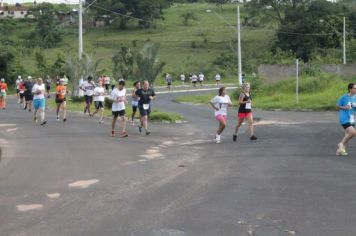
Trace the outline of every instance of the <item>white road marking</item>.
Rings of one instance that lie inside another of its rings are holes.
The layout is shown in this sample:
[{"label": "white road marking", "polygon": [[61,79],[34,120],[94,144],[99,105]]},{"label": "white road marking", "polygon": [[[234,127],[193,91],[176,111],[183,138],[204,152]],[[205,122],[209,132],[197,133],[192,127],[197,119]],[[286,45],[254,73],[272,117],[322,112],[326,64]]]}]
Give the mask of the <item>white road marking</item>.
[{"label": "white road marking", "polygon": [[151,149],[146,150],[146,152],[144,153],[148,154],[152,154],[159,153],[159,149],[154,148],[156,149],[153,148]]},{"label": "white road marking", "polygon": [[19,128],[11,128],[13,129],[8,129],[7,132],[12,132],[17,130]]},{"label": "white road marking", "polygon": [[282,121],[266,120],[262,120],[264,121],[255,122],[254,125],[294,125],[303,124],[303,122],[286,122]]},{"label": "white road marking", "polygon": [[96,179],[92,179],[90,180],[82,180],[78,181],[68,184],[69,187],[80,188],[84,189],[89,187],[91,185],[95,184],[99,182],[100,181]]},{"label": "white road marking", "polygon": [[140,159],[140,160],[137,161],[139,162],[146,162],[148,160],[144,159]]},{"label": "white road marking", "polygon": [[174,142],[169,140],[167,141],[162,142],[162,145],[170,146],[174,144]]},{"label": "white road marking", "polygon": [[50,193],[52,194],[47,194],[47,197],[51,199],[55,199],[60,197],[60,193]]},{"label": "white road marking", "polygon": [[164,156],[160,153],[154,153],[150,154],[140,155],[140,157],[147,158],[145,159],[151,160],[159,158],[161,158]]},{"label": "white road marking", "polygon": [[43,208],[43,205],[41,204],[31,204],[27,205],[17,205],[17,210],[21,212],[25,212],[33,210],[39,210]]},{"label": "white road marking", "polygon": [[12,126],[16,126],[16,124],[0,124],[0,127],[7,127]]}]

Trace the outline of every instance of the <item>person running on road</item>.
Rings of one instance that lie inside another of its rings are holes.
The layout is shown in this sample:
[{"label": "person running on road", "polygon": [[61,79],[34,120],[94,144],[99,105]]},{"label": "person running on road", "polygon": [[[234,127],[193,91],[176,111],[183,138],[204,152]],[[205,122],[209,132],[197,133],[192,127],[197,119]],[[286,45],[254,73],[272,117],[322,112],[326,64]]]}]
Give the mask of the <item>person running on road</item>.
[{"label": "person running on road", "polygon": [[94,99],[95,109],[96,109],[93,114],[93,116],[99,112],[100,110],[100,114],[99,123],[103,123],[104,107],[104,103],[105,99],[104,94],[105,96],[105,89],[103,86],[103,81],[99,81],[98,85],[94,90]]},{"label": "person running on road", "polygon": [[91,80],[93,80],[93,77],[92,76],[88,76],[87,80],[83,82],[81,86],[80,87],[84,92],[85,102],[86,104],[84,110],[84,114],[86,114],[87,110],[90,117],[92,116],[90,108],[93,101],[93,96],[95,87],[95,83]]},{"label": "person running on road", "polygon": [[1,109],[5,110],[6,108],[6,99],[8,88],[7,83],[6,85],[5,80],[3,77],[0,81],[0,109]]},{"label": "person running on road", "polygon": [[201,71],[198,76],[199,77],[199,81],[201,88],[203,85],[204,79],[205,77],[203,73]]},{"label": "person running on road", "polygon": [[227,117],[227,108],[232,106],[232,103],[230,98],[226,93],[226,88],[222,86],[219,90],[218,95],[213,98],[210,102],[210,104],[214,110],[215,118],[219,123],[219,126],[217,132],[215,136],[215,140],[216,144],[221,142],[221,134],[225,128],[226,127]]},{"label": "person running on road", "polygon": [[198,78],[196,74],[192,74],[191,79],[191,81],[193,85],[193,87],[196,87],[196,85]]},{"label": "person running on road", "polygon": [[113,117],[112,122],[112,137],[116,136],[115,135],[115,128],[116,122],[119,117],[121,125],[122,128],[121,137],[126,138],[128,135],[126,131],[126,125],[125,108],[125,104],[127,104],[126,91],[127,90],[123,87],[125,86],[125,81],[123,80],[119,80],[118,84],[118,88],[116,88],[112,91],[111,96],[112,102],[113,100],[112,107],[112,113]]},{"label": "person running on road", "polygon": [[148,129],[148,118],[151,112],[151,101],[155,99],[156,97],[154,90],[149,87],[149,83],[146,79],[143,84],[143,88],[138,89],[135,94],[136,94],[136,96],[140,98],[139,101],[138,106],[140,113],[141,118],[140,121],[141,122],[139,126],[138,126],[140,134],[142,131],[142,126],[145,130],[147,136],[148,135],[152,132]]},{"label": "person running on road", "polygon": [[168,90],[171,91],[172,81],[172,76],[168,73],[166,73],[166,77],[165,78],[167,85]]},{"label": "person running on road", "polygon": [[109,89],[111,81],[109,80],[111,80],[110,77],[109,77],[105,75],[104,76],[104,81],[105,89],[108,94],[109,90]]},{"label": "person running on road", "polygon": [[132,109],[131,122],[133,126],[134,124],[134,119],[137,111],[139,99],[140,98],[136,96],[136,91],[141,88],[141,84],[140,81],[136,81],[135,83],[134,81],[133,87],[134,85],[132,92]]},{"label": "person running on road", "polygon": [[345,130],[345,134],[342,140],[338,143],[338,147],[336,153],[336,155],[340,155],[344,156],[348,155],[347,150],[346,152],[346,147],[348,143],[356,134],[355,127],[354,129],[355,122],[354,113],[356,106],[356,84],[352,83],[348,84],[348,93],[344,95],[338,100],[337,107],[339,110],[339,121],[341,125]]},{"label": "person running on road", "polygon": [[19,92],[20,100],[20,104],[21,108],[24,108],[25,106],[25,90],[26,90],[24,81],[21,79],[19,86]]},{"label": "person running on road", "polygon": [[28,109],[29,112],[31,112],[32,106],[33,97],[32,90],[33,86],[32,77],[30,76],[28,76],[27,82],[26,80],[24,84],[25,88],[25,105],[24,110]]},{"label": "person running on road", "polygon": [[238,116],[237,118],[238,120],[233,137],[233,141],[237,141],[237,135],[238,131],[242,124],[245,119],[247,119],[249,126],[250,136],[250,140],[257,140],[257,138],[254,134],[253,116],[252,113],[252,100],[250,92],[250,84],[245,82],[242,86],[243,91],[240,94],[238,102],[239,105]]},{"label": "person running on road", "polygon": [[50,98],[50,93],[52,81],[49,75],[47,75],[45,82],[46,88],[47,98]]},{"label": "person running on road", "polygon": [[216,82],[216,86],[219,86],[220,85],[221,77],[221,76],[218,72],[215,77]]},{"label": "person running on road", "polygon": [[34,121],[37,122],[37,112],[40,113],[40,119],[41,123],[40,123],[42,126],[46,124],[47,122],[45,119],[45,86],[43,83],[43,82],[42,78],[38,78],[37,81],[37,82],[34,86],[33,84],[32,93],[34,94],[33,98],[34,112]]},{"label": "person running on road", "polygon": [[57,121],[59,121],[59,113],[61,109],[63,113],[63,122],[66,122],[67,118],[66,117],[66,103],[67,87],[63,85],[64,83],[64,79],[60,79],[59,81],[59,85],[57,85],[56,90],[56,97],[55,101],[57,105],[56,113],[57,117]]},{"label": "person running on road", "polygon": [[183,72],[180,76],[180,80],[181,80],[183,87],[185,84],[185,75]]},{"label": "person running on road", "polygon": [[20,74],[16,80],[16,85],[15,83],[16,89],[16,93],[18,102],[16,102],[20,104],[20,96],[19,91],[20,93],[19,86],[22,80]]}]

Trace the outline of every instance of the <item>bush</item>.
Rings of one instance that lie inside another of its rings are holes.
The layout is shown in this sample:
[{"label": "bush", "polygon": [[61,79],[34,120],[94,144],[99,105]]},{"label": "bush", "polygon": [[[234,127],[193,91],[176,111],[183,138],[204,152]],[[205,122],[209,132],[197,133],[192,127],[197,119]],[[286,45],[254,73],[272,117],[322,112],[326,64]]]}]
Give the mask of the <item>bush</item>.
[{"label": "bush", "polygon": [[110,99],[111,98],[105,97],[104,103],[104,107],[108,109],[111,109],[112,107],[112,100]]},{"label": "bush", "polygon": [[71,98],[71,102],[76,103],[84,103],[85,102],[85,98],[83,97],[79,97],[75,96]]}]

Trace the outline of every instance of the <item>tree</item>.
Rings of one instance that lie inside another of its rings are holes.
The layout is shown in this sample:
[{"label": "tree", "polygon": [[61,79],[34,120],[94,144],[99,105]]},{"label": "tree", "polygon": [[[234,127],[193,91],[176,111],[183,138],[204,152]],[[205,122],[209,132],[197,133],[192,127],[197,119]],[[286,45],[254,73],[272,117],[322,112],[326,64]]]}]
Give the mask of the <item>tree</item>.
[{"label": "tree", "polygon": [[305,61],[309,61],[315,50],[323,49],[326,50],[332,48],[341,48],[342,36],[342,12],[340,6],[324,1],[317,1],[311,3],[310,7],[306,10],[299,8],[295,10],[291,9],[286,10],[283,22],[277,32],[278,39],[275,44],[275,47],[284,50],[291,50],[299,58]]},{"label": "tree", "polygon": [[64,66],[64,70],[66,74],[69,78],[69,81],[72,93],[72,97],[77,96],[79,93],[79,82],[81,78],[87,78],[88,76],[97,77],[100,73],[101,75],[103,71],[98,71],[98,67],[101,61],[101,59],[94,60],[92,57],[86,54],[83,54],[82,59],[79,59],[75,57],[71,57],[67,59],[65,64]]},{"label": "tree", "polygon": [[187,26],[189,25],[189,21],[194,21],[198,20],[198,17],[195,12],[190,12],[192,11],[188,12],[187,12],[180,15],[181,18],[183,18],[183,22],[182,20],[183,25]]},{"label": "tree", "polygon": [[173,4],[173,0],[98,0],[94,2],[94,0],[90,0],[85,2],[89,5],[92,3],[95,4],[96,8],[97,15],[104,15],[102,14],[110,15],[113,19],[118,20],[119,24],[119,28],[125,29],[130,20],[137,20],[139,28],[149,28],[153,26],[155,20],[160,19],[164,19],[163,14],[163,10],[169,7]]},{"label": "tree", "polygon": [[1,50],[0,53],[0,77],[3,78],[8,78],[9,76],[10,69],[11,65],[15,58],[14,54],[11,52],[7,50]]},{"label": "tree", "polygon": [[54,15],[55,13],[53,5],[48,3],[43,3],[36,7],[37,24],[34,31],[30,34],[29,39],[29,46],[37,46],[43,48],[52,48],[57,46],[63,39],[62,35],[63,33],[61,29],[59,28]]},{"label": "tree", "polygon": [[112,59],[113,65],[113,74],[115,78],[121,77],[125,79],[126,80],[128,79],[131,74],[132,76],[133,71],[134,59],[132,51],[132,48],[122,45],[119,51],[114,55]]},{"label": "tree", "polygon": [[63,74],[65,62],[65,58],[63,54],[58,54],[56,59],[54,63],[53,64],[50,69],[50,73],[52,76],[56,76],[61,74],[62,72]]},{"label": "tree", "polygon": [[160,45],[156,43],[155,44],[151,43],[146,43],[143,47],[141,51],[137,53],[135,53],[135,60],[138,70],[138,77],[144,80],[148,80],[150,84],[152,84],[153,85],[158,75],[162,70],[165,65],[165,62],[159,62],[158,58],[158,54]]},{"label": "tree", "polygon": [[40,50],[39,50],[35,52],[35,59],[37,68],[37,72],[43,79],[46,74],[47,74],[48,70],[48,68],[47,61],[42,51]]},{"label": "tree", "polygon": [[216,4],[216,5],[221,7],[221,9],[223,5],[231,1],[229,0],[206,0],[206,2]]}]

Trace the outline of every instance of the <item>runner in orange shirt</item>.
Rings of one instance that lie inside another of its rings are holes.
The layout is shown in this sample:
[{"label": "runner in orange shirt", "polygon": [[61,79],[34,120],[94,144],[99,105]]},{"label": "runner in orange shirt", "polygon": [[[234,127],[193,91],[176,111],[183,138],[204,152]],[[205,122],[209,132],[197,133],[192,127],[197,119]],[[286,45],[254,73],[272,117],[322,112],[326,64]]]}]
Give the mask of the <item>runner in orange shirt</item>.
[{"label": "runner in orange shirt", "polygon": [[0,84],[0,109],[1,109],[5,110],[6,108],[6,99],[8,88],[4,78],[2,78]]},{"label": "runner in orange shirt", "polygon": [[66,99],[67,89],[65,85],[63,85],[64,83],[64,79],[60,79],[59,81],[59,85],[57,85],[56,90],[56,97],[55,101],[57,105],[57,109],[56,111],[57,117],[57,121],[59,121],[59,112],[61,108],[63,112],[63,122],[66,122]]}]

